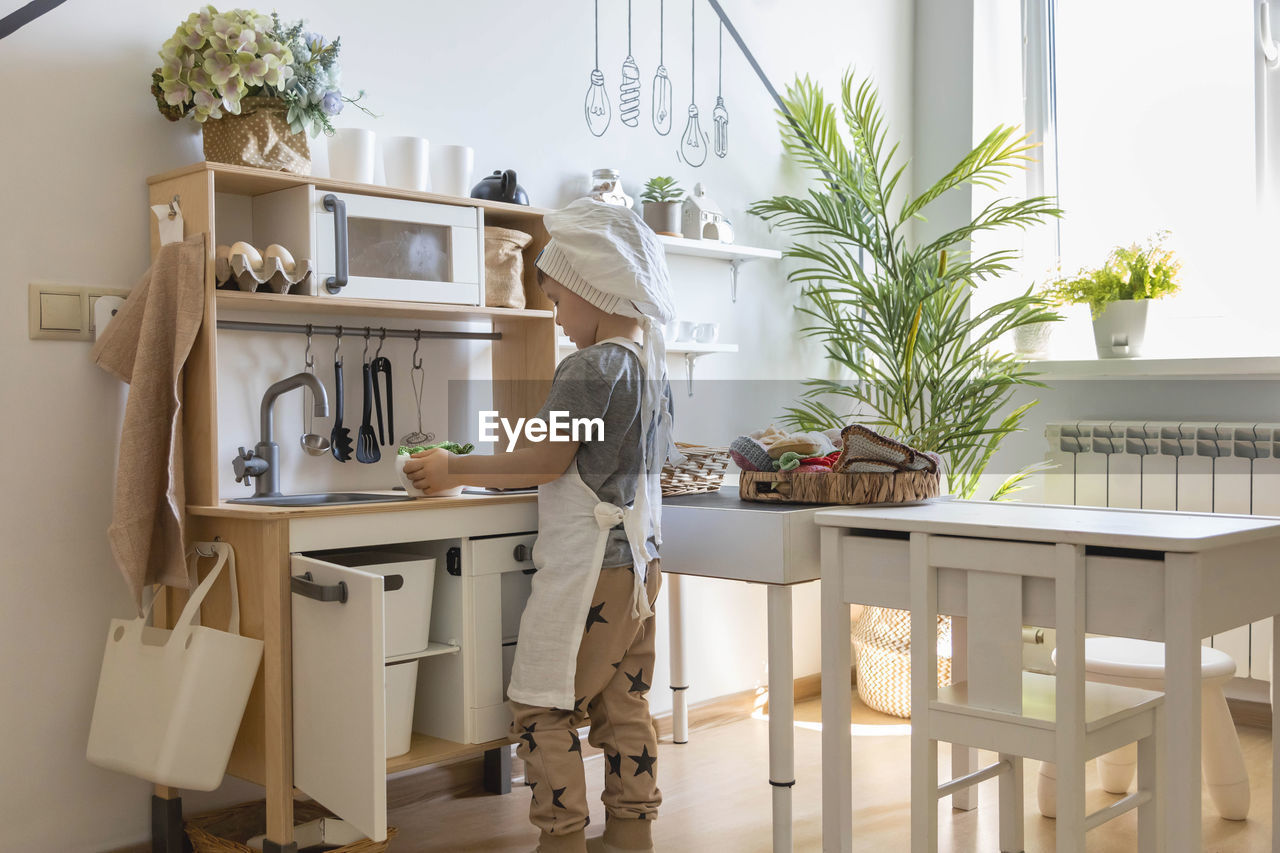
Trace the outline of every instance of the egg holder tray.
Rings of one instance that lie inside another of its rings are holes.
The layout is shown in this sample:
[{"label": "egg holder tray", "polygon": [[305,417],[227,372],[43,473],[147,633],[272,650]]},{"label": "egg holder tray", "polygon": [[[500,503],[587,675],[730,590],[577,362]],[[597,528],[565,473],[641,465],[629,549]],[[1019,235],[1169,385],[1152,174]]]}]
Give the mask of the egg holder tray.
[{"label": "egg holder tray", "polygon": [[278,257],[264,257],[261,269],[254,269],[249,263],[246,255],[238,254],[225,258],[217,258],[215,266],[215,277],[218,289],[235,289],[248,292],[267,292],[279,294],[293,294],[310,295],[312,291],[312,265],[309,259],[296,260],[292,273],[287,271]]}]

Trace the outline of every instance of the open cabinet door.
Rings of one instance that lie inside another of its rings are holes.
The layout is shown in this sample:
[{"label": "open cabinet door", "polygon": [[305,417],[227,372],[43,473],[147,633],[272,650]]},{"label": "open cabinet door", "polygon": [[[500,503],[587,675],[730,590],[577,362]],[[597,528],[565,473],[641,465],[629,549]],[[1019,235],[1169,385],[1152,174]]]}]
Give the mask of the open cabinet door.
[{"label": "open cabinet door", "polygon": [[[374,841],[386,839],[386,769],[384,667],[384,582],[382,577],[295,554],[291,559],[293,642],[293,723],[294,785]],[[337,587],[345,587],[345,601],[322,599],[338,597]]]}]

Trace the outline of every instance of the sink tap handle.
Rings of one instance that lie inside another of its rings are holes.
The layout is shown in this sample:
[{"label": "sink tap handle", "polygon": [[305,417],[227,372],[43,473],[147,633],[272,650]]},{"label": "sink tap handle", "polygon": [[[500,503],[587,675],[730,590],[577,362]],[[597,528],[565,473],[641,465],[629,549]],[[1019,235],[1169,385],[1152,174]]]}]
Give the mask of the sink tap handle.
[{"label": "sink tap handle", "polygon": [[256,456],[254,450],[247,450],[243,447],[238,447],[239,454],[233,461],[233,469],[236,481],[248,486],[252,486],[252,478],[261,475],[267,470],[268,464],[266,460]]}]

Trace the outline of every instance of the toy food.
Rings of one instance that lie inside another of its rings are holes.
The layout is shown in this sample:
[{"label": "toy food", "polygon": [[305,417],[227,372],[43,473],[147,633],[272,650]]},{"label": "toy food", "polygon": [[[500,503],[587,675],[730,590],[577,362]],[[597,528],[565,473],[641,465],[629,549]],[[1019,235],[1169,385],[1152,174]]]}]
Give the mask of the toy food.
[{"label": "toy food", "polygon": [[397,472],[401,482],[409,495],[420,498],[437,497],[453,497],[461,494],[462,486],[440,491],[435,491],[428,495],[414,485],[404,471],[405,464],[412,458],[412,454],[435,448],[443,448],[455,455],[467,455],[475,449],[471,443],[461,444],[450,441],[443,441],[430,444],[410,447],[406,446],[400,446],[397,455]]}]

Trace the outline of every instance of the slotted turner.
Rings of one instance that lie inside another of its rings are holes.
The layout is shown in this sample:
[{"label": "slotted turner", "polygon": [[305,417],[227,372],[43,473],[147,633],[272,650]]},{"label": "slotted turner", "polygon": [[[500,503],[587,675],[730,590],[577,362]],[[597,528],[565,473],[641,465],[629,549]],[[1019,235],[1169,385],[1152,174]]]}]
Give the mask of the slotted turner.
[{"label": "slotted turner", "polygon": [[343,372],[343,363],[340,356],[335,361],[335,415],[334,422],[330,437],[330,449],[334,458],[341,462],[349,461],[352,453],[352,442],[349,429],[343,426],[344,391]]},{"label": "slotted turner", "polygon": [[357,435],[356,452],[356,458],[359,462],[369,464],[379,461],[381,456],[378,437],[372,424],[373,398],[373,377],[371,365],[367,361],[362,366],[363,382],[363,413],[362,422]]}]

